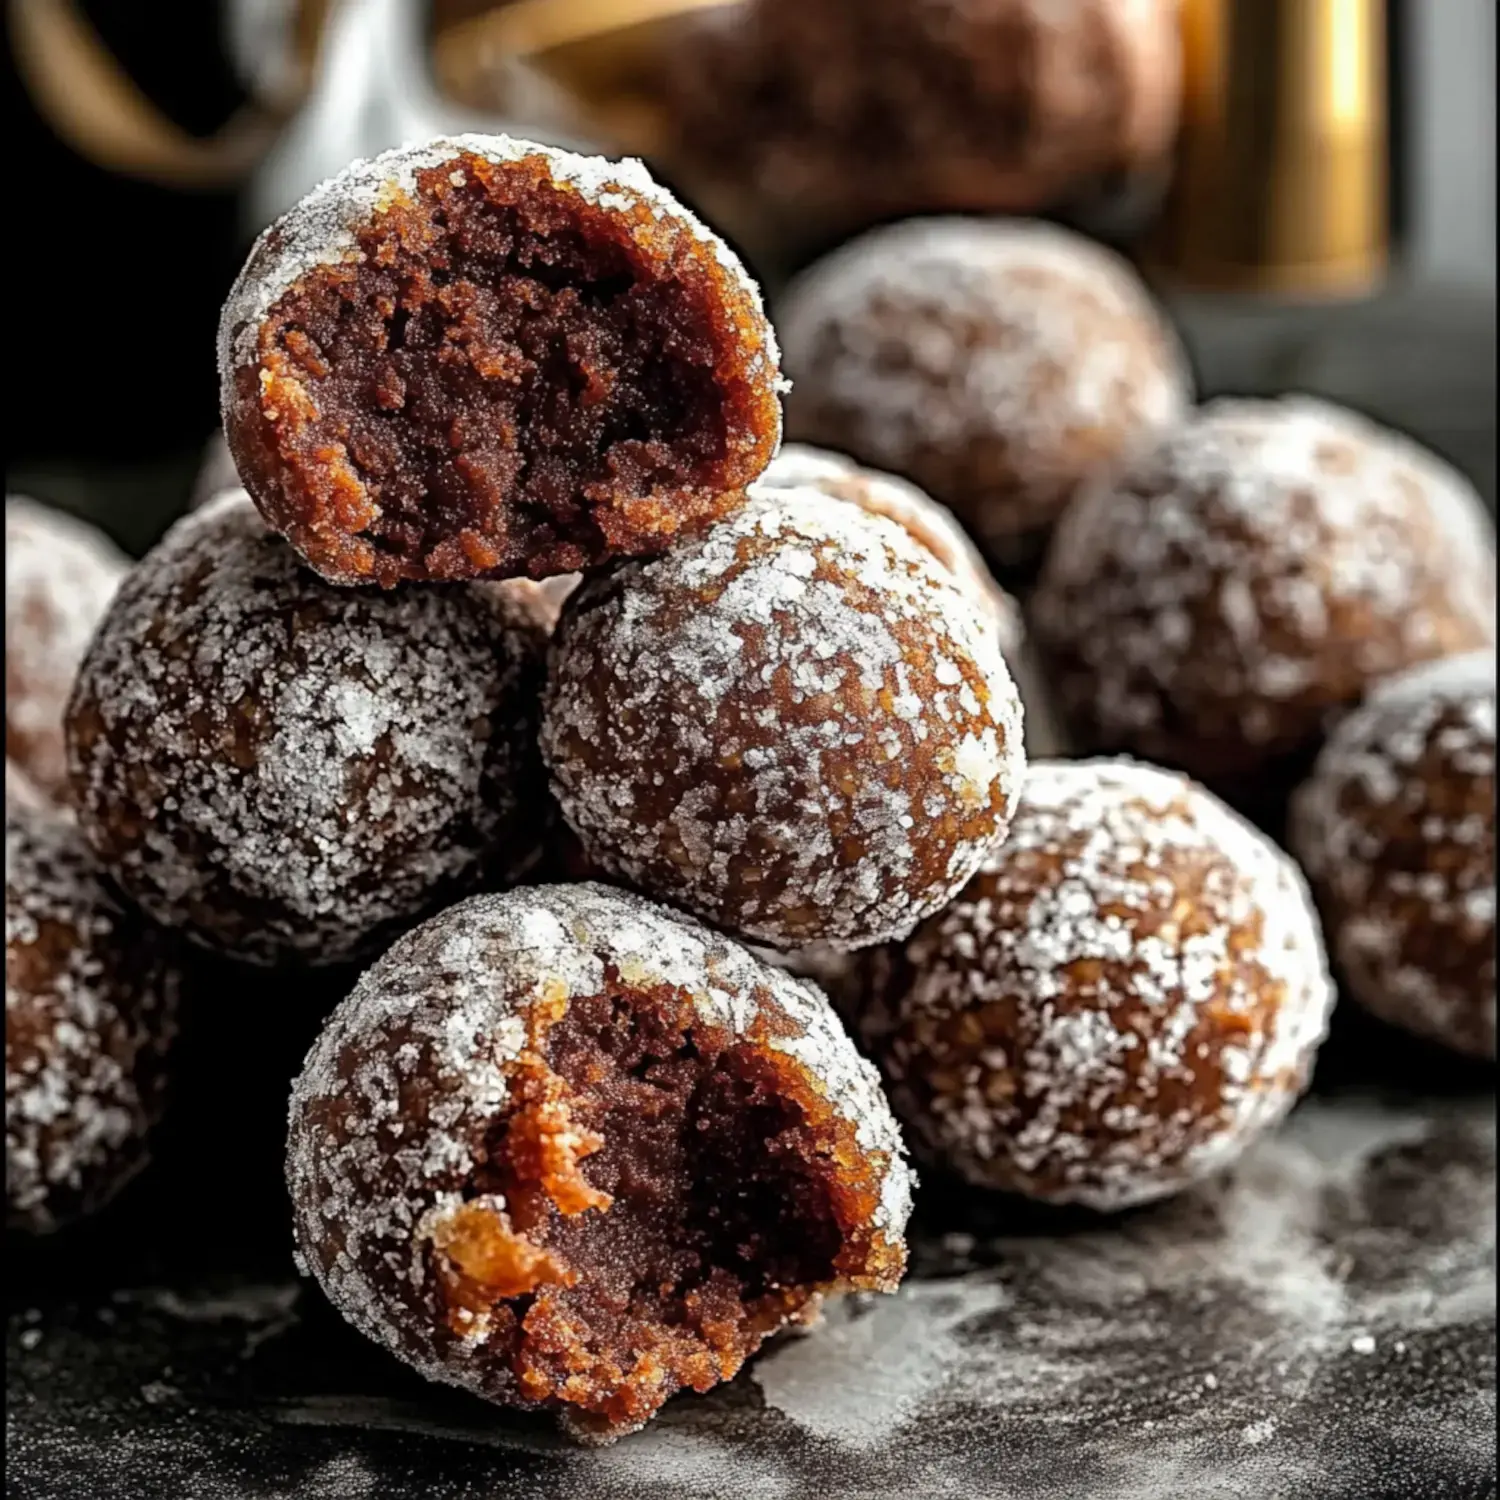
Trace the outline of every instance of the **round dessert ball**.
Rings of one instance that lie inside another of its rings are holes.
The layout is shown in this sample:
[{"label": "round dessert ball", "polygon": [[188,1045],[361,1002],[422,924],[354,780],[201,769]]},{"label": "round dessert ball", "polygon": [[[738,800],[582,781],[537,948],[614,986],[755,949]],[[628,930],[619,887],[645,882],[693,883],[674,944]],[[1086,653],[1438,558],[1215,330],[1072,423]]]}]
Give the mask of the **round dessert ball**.
[{"label": "round dessert ball", "polygon": [[1371,681],[1427,659],[1482,647],[1494,640],[1494,554],[1489,523],[1468,484],[1430,455],[1344,410],[1303,397],[1271,401],[1222,400],[1211,403],[1112,479],[1102,480],[1078,499],[1054,538],[1031,607],[1031,623],[1076,742],[1084,752],[1125,752],[1181,768],[1246,809],[1281,800],[1305,771],[1333,711],[1356,704]]},{"label": "round dessert ball", "polygon": [[7,796],[6,821],[6,1179],[8,1228],[46,1234],[102,1207],[146,1163],[148,1133],[161,1111],[177,1002],[178,976],[166,935],[120,904],[74,824],[46,808],[22,808]]},{"label": "round dessert ball", "polygon": [[323,577],[340,584],[557,575],[621,556],[659,552],[681,531],[729,510],[773,454],[780,432],[778,352],[756,288],[732,253],[634,162],[589,158],[502,136],[465,136],[387,152],[324,183],[259,238],[222,311],[219,353],[224,428],[241,480],[266,518]]},{"label": "round dessert ball", "polygon": [[1020,647],[1024,635],[1018,603],[996,582],[984,560],[950,511],[901,478],[862,466],[843,455],[809,445],[792,443],[783,446],[756,484],[771,489],[811,488],[897,522],[958,578],[961,585],[997,612],[1003,650],[1009,659]]},{"label": "round dessert ball", "polygon": [[1082,197],[1108,181],[1156,168],[1171,147],[1181,89],[1176,0],[1078,0],[1065,6],[1033,0],[747,0],[690,18],[668,36],[660,92],[665,120],[664,158],[726,222],[797,249],[897,217],[934,212],[1032,212]]},{"label": "round dessert ball", "polygon": [[542,747],[559,803],[589,859],[604,872],[738,934],[781,948],[823,942],[846,950],[902,935],[959,889],[1006,827],[1024,770],[1020,705],[1003,657],[995,615],[900,525],[812,490],[759,489],[741,511],[659,559],[632,563],[585,584],[569,601],[554,640],[543,710]]},{"label": "round dessert ball", "polygon": [[956,900],[899,946],[875,956],[873,979],[858,1026],[887,1079],[891,1101],[916,1148],[975,1184],[1045,1201],[1114,1211],[1169,1195],[1226,1166],[1291,1107],[1305,1085],[1334,1000],[1314,912],[1298,871],[1282,853],[1206,791],[1179,775],[1128,761],[1043,762],[1032,764],[1010,833]]},{"label": "round dessert ball", "polygon": [[150,915],[224,954],[254,963],[336,964],[368,951],[481,878],[516,879],[538,858],[545,833],[546,781],[535,746],[546,633],[527,596],[480,584],[385,591],[333,588],[306,571],[241,493],[231,493],[181,519],[124,584],[83,664],[67,717],[73,786],[82,828],[109,872]]},{"label": "round dessert ball", "polygon": [[103,533],[79,519],[20,497],[6,496],[5,679],[6,753],[48,797],[64,795],[67,781],[63,715],[74,677],[94,631],[130,564],[127,559]]},{"label": "round dessert ball", "polygon": [[1086,478],[1121,459],[1181,416],[1190,398],[1190,378],[1177,338],[1127,264],[1112,252],[1064,229],[1031,221],[914,220],[874,230],[817,263],[791,284],[777,318],[793,387],[786,406],[789,436],[846,452],[863,463],[900,474],[952,509],[993,561],[1010,569],[1031,564],[1065,505]]},{"label": "round dessert ball", "polygon": [[818,993],[688,919],[606,886],[531,887],[465,900],[398,941],[331,1016],[293,1090],[286,1164],[302,1262],[354,1326],[426,1375],[507,1405],[553,1410],[580,1440],[606,1442],[643,1425],[674,1391],[727,1381],[764,1339],[785,1325],[813,1317],[825,1292],[894,1289],[903,1272],[912,1178],[877,1078]]},{"label": "round dessert ball", "polygon": [[1496,656],[1491,650],[1421,665],[1382,683],[1334,730],[1292,806],[1292,847],[1306,869],[1324,915],[1330,947],[1350,993],[1380,1018],[1463,1053],[1492,1060],[1496,1054],[1495,929],[1495,748]]}]

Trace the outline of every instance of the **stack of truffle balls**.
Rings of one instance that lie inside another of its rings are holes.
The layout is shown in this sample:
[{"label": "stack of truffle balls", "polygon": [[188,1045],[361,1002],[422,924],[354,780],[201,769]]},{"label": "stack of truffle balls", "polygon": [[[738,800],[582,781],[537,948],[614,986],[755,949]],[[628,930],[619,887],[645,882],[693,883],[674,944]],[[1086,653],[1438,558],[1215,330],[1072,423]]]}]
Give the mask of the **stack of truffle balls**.
[{"label": "stack of truffle balls", "polygon": [[[756,288],[732,253],[641,169],[499,137],[458,137],[355,164],[261,236],[224,308],[219,356],[226,435],[241,484],[187,514],[134,568],[59,516],[7,502],[7,1192],[11,1227],[47,1232],[103,1204],[138,1165],[170,1077],[180,943],[267,970],[367,964],[313,1047],[292,1092],[286,1162],[301,1265],[356,1327],[422,1372],[507,1405],[552,1411],[582,1441],[608,1441],[645,1423],[675,1391],[723,1382],[774,1332],[815,1321],[825,1296],[898,1286],[914,1183],[905,1148],[977,1186],[1113,1210],[1167,1195],[1233,1161],[1303,1090],[1333,1002],[1318,917],[1296,865],[1205,786],[1318,759],[1296,804],[1295,837],[1353,992],[1380,1014],[1473,1052],[1493,1053],[1493,660],[1486,626],[1486,536],[1472,498],[1446,469],[1342,413],[1295,403],[1192,410],[1178,346],[1122,262],[1041,225],[939,221],[876,232],[813,270],[787,296],[788,423],[804,444],[781,446],[782,360]],[[1069,717],[1089,748],[1157,759],[1026,760],[1016,685],[1023,616],[990,565],[1029,579],[1045,554],[1033,605]]]}]

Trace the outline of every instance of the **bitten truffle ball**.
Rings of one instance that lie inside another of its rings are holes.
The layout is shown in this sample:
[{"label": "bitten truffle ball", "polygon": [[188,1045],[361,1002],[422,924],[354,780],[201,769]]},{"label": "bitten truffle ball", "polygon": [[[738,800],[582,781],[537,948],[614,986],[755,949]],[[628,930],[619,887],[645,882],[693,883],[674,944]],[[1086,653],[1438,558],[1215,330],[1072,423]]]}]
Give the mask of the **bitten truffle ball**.
[{"label": "bitten truffle ball", "polygon": [[1495,934],[1495,747],[1496,657],[1483,651],[1416,667],[1375,687],[1365,704],[1338,724],[1292,807],[1292,846],[1310,877],[1326,921],[1331,950],[1352,995],[1386,1021],[1470,1055],[1494,1059],[1496,1051]]},{"label": "bitten truffle ball", "polygon": [[1190,380],[1176,336],[1126,263],[1112,252],[1066,230],[1037,222],[915,220],[873,231],[815,264],[790,286],[777,316],[792,386],[786,415],[790,437],[847,452],[859,461],[903,476],[952,509],[995,563],[1018,569],[1033,563],[1058,516],[1084,480],[1120,460],[1180,417],[1190,397]]},{"label": "bitten truffle ball", "polygon": [[50,1232],[102,1207],[147,1162],[148,1132],[160,1114],[177,1008],[178,974],[166,935],[120,904],[73,823],[44,808],[21,808],[6,798],[6,1179],[8,1227],[35,1234]]},{"label": "bitten truffle ball", "polygon": [[677,1389],[705,1390],[730,1377],[770,1333],[813,1316],[824,1293],[894,1289],[903,1271],[912,1179],[878,1080],[818,993],[688,919],[620,891],[583,883],[470,898],[398,941],[331,1016],[294,1089],[286,1160],[302,1259],[338,1309],[360,1330],[423,1373],[504,1404],[553,1410],[582,1441],[608,1441],[644,1424]]},{"label": "bitten truffle ball", "polygon": [[542,747],[563,813],[597,868],[732,931],[781,948],[821,941],[849,949],[902,935],[957,891],[1006,827],[1024,770],[1020,704],[1003,658],[995,615],[899,524],[805,489],[761,490],[735,515],[660,559],[632,564],[585,584],[568,602],[553,645],[543,712]]},{"label": "bitten truffle ball", "polygon": [[64,795],[67,781],[63,715],[75,675],[96,626],[130,565],[127,559],[100,531],[73,517],[20,497],[6,496],[5,659],[6,753],[48,797]]},{"label": "bitten truffle ball", "polygon": [[1171,146],[1180,95],[1176,0],[1074,0],[1062,5],[1043,0],[748,0],[687,17],[668,38],[660,95],[667,126],[660,153],[725,222],[798,250],[892,218],[934,212],[1033,212],[1084,196],[1108,180],[1157,166]]},{"label": "bitten truffle ball", "polygon": [[1305,1085],[1334,1000],[1314,911],[1298,871],[1270,842],[1187,778],[1132,762],[1043,762],[1032,764],[1011,831],[959,897],[900,946],[876,955],[874,980],[858,1023],[914,1146],[975,1184],[1054,1202],[1114,1211],[1169,1195],[1226,1166],[1291,1107]]},{"label": "bitten truffle ball", "polygon": [[219,350],[224,428],[241,480],[267,519],[324,578],[340,584],[557,575],[623,556],[659,552],[680,532],[729,510],[773,454],[780,431],[778,353],[755,287],[734,255],[633,161],[611,162],[499,136],[465,136],[397,150],[353,165],[314,192],[260,238],[222,310]]},{"label": "bitten truffle ball", "polygon": [[1055,535],[1031,608],[1032,631],[1051,669],[1063,712],[1082,751],[1125,752],[1181,768],[1250,812],[1283,800],[1311,762],[1332,713],[1358,703],[1370,682],[1421,661],[1494,643],[1494,559],[1491,527],[1472,488],[1434,457],[1338,407],[1299,399],[1213,402],[1117,476],[1082,495]]},{"label": "bitten truffle ball", "polygon": [[180,520],[123,585],[83,665],[67,716],[73,785],[81,826],[111,875],[153,917],[228,955],[256,963],[338,964],[367,951],[481,878],[516,879],[540,856],[547,786],[534,745],[546,633],[529,597],[488,583],[384,591],[334,588],[299,566],[295,553],[269,531],[243,493],[231,492]]}]

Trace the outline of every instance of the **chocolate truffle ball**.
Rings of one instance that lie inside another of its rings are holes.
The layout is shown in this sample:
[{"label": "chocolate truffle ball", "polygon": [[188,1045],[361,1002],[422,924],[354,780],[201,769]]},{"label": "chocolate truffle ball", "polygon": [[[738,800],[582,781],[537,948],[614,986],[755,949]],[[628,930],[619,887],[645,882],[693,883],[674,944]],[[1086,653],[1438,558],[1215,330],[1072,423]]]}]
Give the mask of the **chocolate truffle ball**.
[{"label": "chocolate truffle ball", "polygon": [[939,219],[907,222],[873,231],[820,261],[791,284],[777,317],[793,386],[786,411],[789,436],[846,452],[861,462],[902,475],[952,509],[996,564],[1022,569],[1034,560],[1057,518],[1084,480],[1119,460],[1181,415],[1190,397],[1190,380],[1176,337],[1126,263],[1112,252],[1065,230],[1041,223]]},{"label": "chocolate truffle ball", "polygon": [[83,665],[67,717],[73,786],[84,833],[112,876],[152,916],[220,952],[254,963],[336,964],[367,951],[482,877],[518,878],[540,854],[546,783],[534,745],[546,631],[525,597],[482,583],[388,591],[332,588],[298,565],[296,554],[268,530],[243,493],[230,493],[180,520],[123,585]]},{"label": "chocolate truffle ball", "polygon": [[1465,482],[1427,453],[1339,408],[1298,397],[1275,401],[1216,400],[1123,471],[1080,497],[1053,541],[1030,611],[1034,636],[1048,662],[1070,727],[1083,751],[1123,751],[1184,769],[1250,812],[1280,802],[1305,772],[1332,712],[1355,704],[1372,681],[1420,661],[1493,643],[1494,543],[1479,501]]},{"label": "chocolate truffle ball", "polygon": [[166,935],[121,905],[73,823],[44,808],[21,808],[8,795],[6,815],[6,1176],[8,1227],[33,1234],[50,1232],[102,1207],[146,1163],[148,1133],[163,1103],[168,1048],[174,1031],[178,978]]},{"label": "chocolate truffle ball", "polygon": [[644,1424],[676,1389],[705,1390],[730,1377],[770,1333],[812,1315],[826,1292],[893,1289],[902,1275],[912,1180],[880,1084],[819,994],[692,921],[620,891],[584,884],[523,889],[463,901],[397,942],[332,1015],[294,1088],[286,1162],[302,1260],[351,1323],[424,1374],[504,1404],[553,1410],[582,1441],[608,1441]]},{"label": "chocolate truffle ball", "polygon": [[776,346],[756,289],[732,253],[635,163],[588,158],[501,136],[463,136],[400,149],[352,166],[316,190],[260,238],[222,310],[219,350],[224,429],[242,481],[268,521],[327,579],[342,584],[559,574],[621,556],[660,552],[680,531],[731,509],[774,452],[780,429]]},{"label": "chocolate truffle ball", "polygon": [[1062,6],[1039,0],[748,0],[689,18],[667,38],[660,96],[666,123],[662,157],[728,225],[793,251],[865,228],[876,221],[920,213],[977,211],[1032,212],[1086,195],[1103,182],[1156,167],[1171,146],[1181,85],[1176,0],[1082,0]]},{"label": "chocolate truffle ball", "polygon": [[1315,915],[1301,878],[1289,859],[1212,796],[1181,776],[1131,762],[1034,762],[1010,831],[956,901],[874,962],[875,979],[858,1023],[913,1144],[972,1183],[1054,1203],[1115,1210],[1167,1196],[1227,1165],[1293,1104],[1305,1085],[1334,1000]]},{"label": "chocolate truffle ball", "polygon": [[1493,1059],[1496,1052],[1495,937],[1495,735],[1496,657],[1491,650],[1425,664],[1375,686],[1365,703],[1336,727],[1293,805],[1292,844],[1312,882],[1326,921],[1330,948],[1351,995],[1386,1021],[1470,1055]]},{"label": "chocolate truffle ball", "polygon": [[128,568],[128,560],[103,533],[79,519],[19,497],[6,496],[5,659],[6,753],[47,796],[63,796],[67,783],[63,715],[75,674],[96,626]]},{"label": "chocolate truffle ball", "polygon": [[995,616],[900,525],[807,489],[760,489],[741,511],[661,559],[634,563],[586,584],[569,600],[552,646],[541,743],[556,795],[589,860],[611,875],[743,936],[784,948],[822,941],[847,949],[902,935],[960,888],[1007,825],[1024,770],[1020,705],[1003,658]]},{"label": "chocolate truffle ball", "polygon": [[811,488],[897,522],[940,561],[965,588],[997,612],[1002,647],[1008,658],[1019,649],[1024,633],[1018,604],[996,581],[982,557],[951,512],[911,484],[893,475],[861,466],[844,455],[805,444],[790,443],[782,447],[756,485],[771,489]]}]

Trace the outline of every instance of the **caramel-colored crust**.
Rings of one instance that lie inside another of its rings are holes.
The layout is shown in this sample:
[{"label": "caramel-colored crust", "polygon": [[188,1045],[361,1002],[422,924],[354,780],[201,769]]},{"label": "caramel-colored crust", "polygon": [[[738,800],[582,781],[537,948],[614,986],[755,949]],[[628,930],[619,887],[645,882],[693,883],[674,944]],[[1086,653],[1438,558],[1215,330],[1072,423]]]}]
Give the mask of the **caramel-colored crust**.
[{"label": "caramel-colored crust", "polygon": [[876,952],[857,1024],[886,1075],[894,1108],[926,1155],[982,1186],[1109,1211],[1166,1196],[1227,1165],[1290,1107],[1304,1087],[1334,999],[1306,887],[1289,860],[1215,799],[1182,777],[1130,762],[1040,762],[1031,765],[1012,831],[958,898],[897,948]]},{"label": "caramel-colored crust", "polygon": [[1377,686],[1370,699],[1337,727],[1293,805],[1291,844],[1309,874],[1327,925],[1330,946],[1350,993],[1380,1018],[1464,1054],[1493,1059],[1496,1054],[1495,926],[1495,655],[1487,652],[1431,663]]}]

